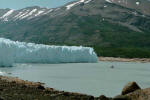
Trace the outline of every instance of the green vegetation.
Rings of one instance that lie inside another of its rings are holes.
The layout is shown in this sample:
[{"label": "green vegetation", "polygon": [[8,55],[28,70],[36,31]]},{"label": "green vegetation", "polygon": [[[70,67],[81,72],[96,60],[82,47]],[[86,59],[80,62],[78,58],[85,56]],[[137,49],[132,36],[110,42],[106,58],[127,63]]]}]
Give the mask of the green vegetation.
[{"label": "green vegetation", "polygon": [[[150,24],[150,18],[148,17],[133,16],[132,14],[128,13],[118,14],[117,18],[111,19],[111,17],[105,18],[104,18],[100,15],[94,15],[80,16],[73,12],[71,12],[65,16],[59,16],[55,18],[50,19],[49,20],[47,16],[44,17],[43,16],[41,20],[29,21],[31,22],[25,21],[21,21],[15,22],[18,24],[14,24],[14,22],[2,23],[0,25],[0,36],[14,40],[22,41],[31,42],[42,44],[55,45],[80,45],[93,47],[98,55],[98,56],[113,57],[135,58],[150,58],[150,27],[149,22]],[[124,22],[128,23],[128,26],[124,26],[124,25],[117,23],[120,22],[124,23]]]},{"label": "green vegetation", "polygon": [[117,47],[119,48],[115,47],[117,48],[113,47],[98,47],[94,46],[94,50],[95,50],[98,56],[109,57],[114,57],[129,58],[150,58],[150,48],[143,48],[129,47]]}]

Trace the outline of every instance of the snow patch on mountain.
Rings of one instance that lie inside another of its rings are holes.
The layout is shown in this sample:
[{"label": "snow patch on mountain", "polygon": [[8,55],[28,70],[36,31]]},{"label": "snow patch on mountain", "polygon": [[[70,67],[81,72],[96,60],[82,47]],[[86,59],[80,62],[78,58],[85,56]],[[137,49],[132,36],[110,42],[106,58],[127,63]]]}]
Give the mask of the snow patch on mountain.
[{"label": "snow patch on mountain", "polygon": [[8,12],[4,14],[1,18],[5,18],[10,15],[15,11],[13,10],[9,10]]},{"label": "snow patch on mountain", "polygon": [[81,1],[75,2],[66,6],[67,10],[71,9],[72,7],[76,5],[82,3],[80,2],[84,2],[84,0],[79,0]]},{"label": "snow patch on mountain", "polygon": [[29,7],[27,8],[26,8],[19,10],[10,10],[8,11],[4,14],[0,16],[0,20],[2,21],[6,21],[4,22],[9,21],[13,21],[27,19],[27,20],[37,17],[48,14],[54,10],[55,9],[42,8],[38,7],[40,8],[36,7],[32,7],[34,8]]},{"label": "snow patch on mountain", "polygon": [[78,1],[73,3],[66,6],[66,9],[69,10],[74,6],[80,4],[81,3],[85,3],[86,4],[92,1],[93,0],[80,0]]},{"label": "snow patch on mountain", "polygon": [[113,3],[111,0],[105,0],[106,2]]},{"label": "snow patch on mountain", "polygon": [[38,11],[38,13],[33,16],[38,16],[42,14],[44,11]]},{"label": "snow patch on mountain", "polygon": [[104,5],[104,8],[108,7],[106,6],[108,5]]},{"label": "snow patch on mountain", "polygon": [[21,13],[18,17],[17,15],[17,19],[23,19],[24,16],[29,13],[29,10],[25,11],[27,12]]},{"label": "snow patch on mountain", "polygon": [[84,62],[93,63],[97,62],[97,56],[93,49],[93,48],[88,47],[84,47],[80,46],[79,47],[75,46],[52,46],[40,44],[29,43],[14,41],[12,41],[8,39],[0,38],[0,66],[11,66],[15,63],[79,63]]},{"label": "snow patch on mountain", "polygon": [[93,0],[88,0],[83,3],[88,3],[92,1]]},{"label": "snow patch on mountain", "polygon": [[23,12],[19,12],[18,14],[13,17],[16,18],[17,18],[22,15]]},{"label": "snow patch on mountain", "polygon": [[140,3],[141,2],[136,2],[136,5],[139,5]]},{"label": "snow patch on mountain", "polygon": [[22,17],[20,18],[23,19],[27,17],[30,16],[35,12],[38,10],[37,9],[33,9],[33,10],[29,12],[29,13]]},{"label": "snow patch on mountain", "polygon": [[51,9],[47,11],[42,14],[45,15],[53,11],[53,9]]},{"label": "snow patch on mountain", "polygon": [[0,16],[0,19],[3,19],[3,21],[8,21],[8,16],[9,16],[15,11],[13,10],[9,10],[9,11],[5,13],[1,18]]}]

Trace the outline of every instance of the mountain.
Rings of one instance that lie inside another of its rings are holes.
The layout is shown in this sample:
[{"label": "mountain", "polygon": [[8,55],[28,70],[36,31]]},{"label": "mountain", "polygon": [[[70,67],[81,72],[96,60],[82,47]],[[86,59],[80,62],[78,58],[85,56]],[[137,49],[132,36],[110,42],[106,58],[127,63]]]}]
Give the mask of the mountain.
[{"label": "mountain", "polygon": [[[0,9],[0,36],[14,40],[30,42],[49,44],[64,45],[64,44],[69,45],[78,45],[93,46],[98,54],[105,56],[112,56],[116,55],[120,57],[125,54],[122,53],[122,49],[128,52],[129,50],[126,49],[130,48],[133,52],[132,48],[139,48],[134,51],[140,51],[144,49],[147,51],[142,51],[142,57],[150,57],[150,53],[148,52],[150,47],[150,1],[146,0],[77,0],[79,1],[72,2],[58,8],[41,8],[36,6],[32,7],[28,7],[23,9],[18,10],[6,9]],[[112,51],[117,53],[111,55]],[[122,54],[117,55],[119,51]],[[105,51],[109,51],[109,53]],[[103,49],[100,48],[105,48]]]}]

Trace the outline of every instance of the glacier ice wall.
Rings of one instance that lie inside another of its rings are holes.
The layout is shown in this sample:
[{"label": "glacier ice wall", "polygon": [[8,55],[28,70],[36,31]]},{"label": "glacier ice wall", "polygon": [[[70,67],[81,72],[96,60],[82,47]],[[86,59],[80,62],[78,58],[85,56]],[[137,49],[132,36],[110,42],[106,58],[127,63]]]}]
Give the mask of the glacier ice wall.
[{"label": "glacier ice wall", "polygon": [[10,66],[15,62],[14,53],[16,47],[15,47],[14,43],[7,39],[0,38],[0,66]]},{"label": "glacier ice wall", "polygon": [[97,56],[93,49],[93,48],[88,47],[84,47],[80,46],[79,47],[75,46],[52,46],[40,44],[29,43],[14,41],[9,40],[9,39],[0,38],[0,66],[10,66],[14,63],[78,63],[85,62],[92,63],[97,62]]}]

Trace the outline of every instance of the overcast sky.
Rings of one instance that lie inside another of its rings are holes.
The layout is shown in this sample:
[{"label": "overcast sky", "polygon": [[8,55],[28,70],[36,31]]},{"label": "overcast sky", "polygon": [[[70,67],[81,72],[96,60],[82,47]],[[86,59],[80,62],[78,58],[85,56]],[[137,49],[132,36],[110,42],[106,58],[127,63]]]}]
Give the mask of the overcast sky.
[{"label": "overcast sky", "polygon": [[5,8],[18,9],[27,7],[32,6],[39,6],[44,7],[53,8],[66,4],[68,2],[75,1],[73,0],[0,0],[0,8]]}]

